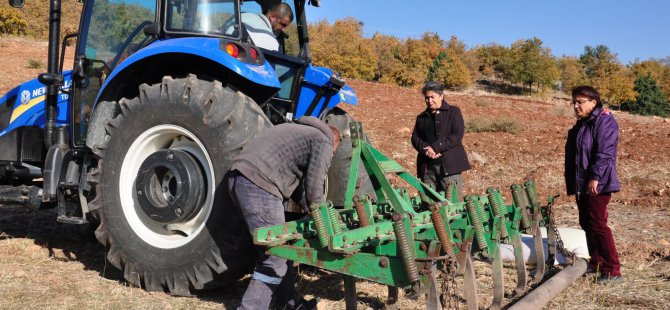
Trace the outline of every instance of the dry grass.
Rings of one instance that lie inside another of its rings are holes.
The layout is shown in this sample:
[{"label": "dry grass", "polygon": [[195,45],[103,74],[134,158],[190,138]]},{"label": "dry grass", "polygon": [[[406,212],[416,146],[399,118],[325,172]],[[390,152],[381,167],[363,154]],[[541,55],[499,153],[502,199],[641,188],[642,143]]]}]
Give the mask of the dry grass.
[{"label": "dry grass", "polygon": [[519,122],[513,119],[496,119],[474,118],[476,119],[467,120],[465,124],[465,128],[466,132],[474,133],[489,132],[502,132],[507,133],[516,134],[522,131],[521,124],[520,126]]}]

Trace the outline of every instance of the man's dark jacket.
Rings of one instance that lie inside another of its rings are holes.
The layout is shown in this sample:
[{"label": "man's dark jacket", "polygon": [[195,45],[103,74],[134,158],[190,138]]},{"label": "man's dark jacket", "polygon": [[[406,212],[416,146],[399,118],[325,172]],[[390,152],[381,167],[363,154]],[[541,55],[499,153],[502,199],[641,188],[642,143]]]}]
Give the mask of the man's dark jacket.
[{"label": "man's dark jacket", "polygon": [[460,109],[443,101],[441,106],[434,115],[435,117],[435,132],[437,140],[431,144],[427,143],[427,128],[430,127],[428,122],[433,122],[433,119],[429,113],[432,113],[427,109],[417,116],[415,126],[412,134],[411,141],[414,148],[418,151],[417,162],[417,176],[422,179],[425,174],[426,168],[430,158],[426,157],[424,148],[428,146],[432,147],[434,151],[442,154],[441,161],[444,173],[447,175],[458,174],[471,168],[462,141],[464,134],[464,121]]},{"label": "man's dark jacket", "polygon": [[256,185],[268,192],[280,198],[289,198],[299,184],[301,179],[304,180],[305,197],[308,204],[313,203],[319,203],[325,201],[324,194],[324,186],[325,178],[333,156],[333,139],[332,132],[328,125],[313,116],[302,117],[295,123],[287,123],[278,125],[267,130],[246,145],[233,162],[231,170],[236,170]]},{"label": "man's dark jacket", "polygon": [[585,195],[588,181],[593,180],[598,180],[597,193],[604,193],[619,192],[620,184],[616,169],[616,158],[619,126],[609,110],[597,107],[589,117],[577,121],[575,125],[569,130],[565,150],[565,178],[567,194],[572,195],[576,194]]}]

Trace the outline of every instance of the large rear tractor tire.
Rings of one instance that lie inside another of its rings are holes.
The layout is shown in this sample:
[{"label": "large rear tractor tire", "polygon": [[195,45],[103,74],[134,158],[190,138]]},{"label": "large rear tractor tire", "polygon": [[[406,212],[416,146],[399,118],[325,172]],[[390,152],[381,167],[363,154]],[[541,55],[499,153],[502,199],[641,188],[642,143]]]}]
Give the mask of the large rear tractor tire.
[{"label": "large rear tractor tire", "polygon": [[186,78],[174,79],[166,76],[159,84],[140,86],[138,98],[118,101],[120,113],[105,125],[106,134],[104,145],[93,146],[93,150],[98,158],[98,166],[87,177],[96,187],[96,197],[90,203],[91,214],[101,222],[95,235],[108,249],[107,259],[116,267],[122,270],[127,281],[150,291],[168,291],[174,295],[190,295],[190,291],[238,279],[253,262],[255,253],[239,213],[229,201],[223,178],[234,158],[248,141],[272,125],[252,99],[217,82],[199,80],[195,75]]},{"label": "large rear tractor tire", "polygon": [[[324,118],[325,122],[339,129],[343,137],[340,145],[333,156],[332,162],[328,172],[328,188],[327,199],[331,201],[335,207],[343,207],[344,203],[351,162],[352,152],[352,140],[349,125],[354,119],[342,109],[334,108]],[[374,199],[376,198],[373,186],[370,179],[361,161],[358,168],[358,174],[356,184],[355,195],[361,195],[366,194],[370,196]],[[368,137],[364,134],[364,140],[368,141]]]}]

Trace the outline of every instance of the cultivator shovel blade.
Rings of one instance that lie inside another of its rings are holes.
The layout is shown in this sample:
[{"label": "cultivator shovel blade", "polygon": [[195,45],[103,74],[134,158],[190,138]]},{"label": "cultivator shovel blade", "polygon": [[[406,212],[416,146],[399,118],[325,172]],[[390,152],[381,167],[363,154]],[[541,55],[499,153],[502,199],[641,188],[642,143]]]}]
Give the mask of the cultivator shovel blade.
[{"label": "cultivator shovel blade", "polygon": [[516,234],[513,240],[513,245],[515,261],[515,266],[517,273],[517,286],[514,293],[514,296],[518,296],[523,295],[526,291],[528,279],[527,278],[528,276],[525,262],[523,252],[523,246],[520,234]]},{"label": "cultivator shovel blade", "polygon": [[501,309],[504,295],[504,273],[502,260],[499,247],[501,246],[499,244],[494,247],[496,247],[494,255],[492,262],[492,266],[493,288],[493,300],[490,309],[496,310]]},{"label": "cultivator shovel blade", "polygon": [[532,284],[536,284],[542,281],[545,273],[545,265],[544,244],[539,225],[535,224],[532,229],[532,233],[534,248],[536,256],[536,266],[535,270],[533,274]]}]

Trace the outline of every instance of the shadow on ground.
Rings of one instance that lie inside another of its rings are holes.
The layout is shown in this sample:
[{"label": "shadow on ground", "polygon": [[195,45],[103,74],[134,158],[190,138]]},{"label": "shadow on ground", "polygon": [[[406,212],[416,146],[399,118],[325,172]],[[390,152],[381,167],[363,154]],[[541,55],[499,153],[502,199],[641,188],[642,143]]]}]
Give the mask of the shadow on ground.
[{"label": "shadow on ground", "polygon": [[[130,285],[123,279],[123,273],[106,262],[106,250],[94,237],[94,229],[89,225],[74,225],[58,223],[55,209],[39,210],[28,209],[20,206],[0,206],[0,240],[16,238],[32,239],[35,244],[47,250],[49,258],[54,260],[79,262],[83,265],[85,270],[92,270],[97,272],[100,277],[117,282],[121,285]],[[336,302],[344,300],[344,293],[341,275],[320,270],[307,266],[300,266],[296,287],[297,291],[304,295],[310,295],[322,300]],[[195,297],[204,301],[218,302],[222,303],[226,309],[234,309],[238,306],[249,280],[249,276],[225,286],[197,292]],[[373,309],[384,308],[384,300],[358,290],[358,303]]]}]

